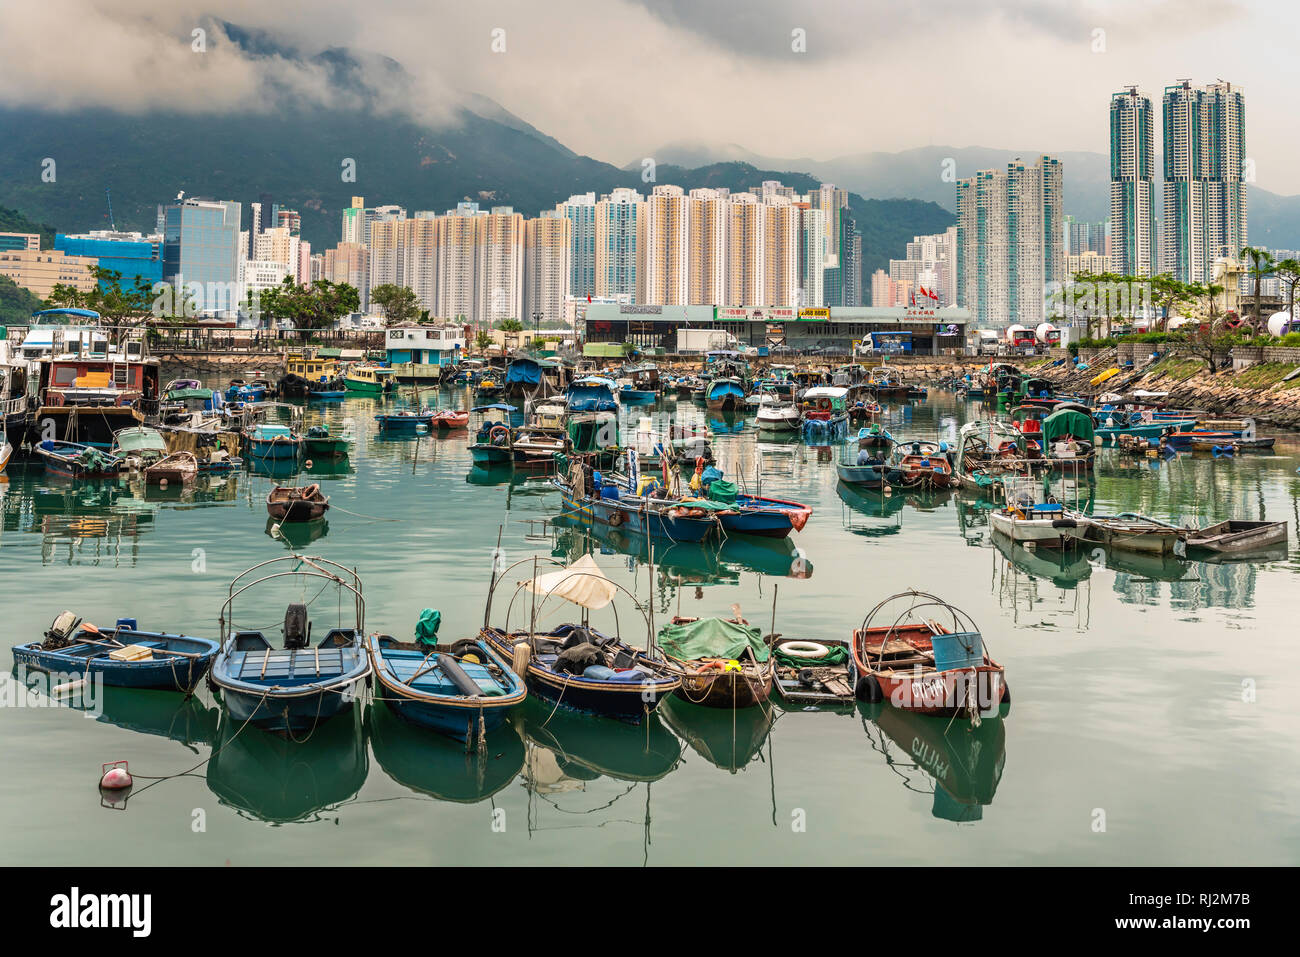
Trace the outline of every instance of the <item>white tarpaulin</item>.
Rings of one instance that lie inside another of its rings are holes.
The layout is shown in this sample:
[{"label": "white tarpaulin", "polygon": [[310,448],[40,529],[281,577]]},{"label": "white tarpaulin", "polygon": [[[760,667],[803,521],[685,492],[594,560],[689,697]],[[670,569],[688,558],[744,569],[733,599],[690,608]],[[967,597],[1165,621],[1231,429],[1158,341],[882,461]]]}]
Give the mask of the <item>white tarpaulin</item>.
[{"label": "white tarpaulin", "polygon": [[545,598],[553,595],[591,610],[603,608],[613,600],[617,588],[603,573],[590,554],[583,556],[565,569],[545,574],[519,584],[525,589]]}]

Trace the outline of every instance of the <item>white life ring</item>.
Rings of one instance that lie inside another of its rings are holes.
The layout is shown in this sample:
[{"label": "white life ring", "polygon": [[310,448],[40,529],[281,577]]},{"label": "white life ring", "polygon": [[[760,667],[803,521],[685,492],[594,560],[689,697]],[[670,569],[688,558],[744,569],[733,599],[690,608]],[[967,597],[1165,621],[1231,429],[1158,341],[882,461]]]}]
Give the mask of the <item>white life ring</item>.
[{"label": "white life ring", "polygon": [[803,640],[794,640],[781,643],[777,648],[791,657],[798,658],[816,659],[824,657],[829,654],[829,650],[826,646],[816,642]]}]

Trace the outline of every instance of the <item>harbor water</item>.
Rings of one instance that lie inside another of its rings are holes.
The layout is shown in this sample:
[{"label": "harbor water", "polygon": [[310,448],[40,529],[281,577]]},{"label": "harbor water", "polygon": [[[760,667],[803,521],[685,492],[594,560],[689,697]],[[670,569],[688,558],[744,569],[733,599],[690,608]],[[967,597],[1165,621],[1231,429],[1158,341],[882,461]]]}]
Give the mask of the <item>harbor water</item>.
[{"label": "harbor water", "polygon": [[[144,628],[216,637],[229,581],[253,564],[297,550],[355,567],[365,586],[367,628],[409,639],[422,608],[441,611],[443,641],[477,633],[494,567],[505,570],[492,622],[521,628],[533,610],[514,588],[550,559],[568,563],[590,547],[607,574],[653,608],[654,618],[741,614],[787,638],[847,638],[876,602],[910,587],[933,592],[971,614],[1014,694],[1009,714],[980,722],[918,717],[875,704],[809,712],[773,706],[731,713],[671,700],[646,725],[621,725],[530,700],[478,757],[365,701],[299,742],[231,724],[205,685],[188,701],[178,693],[106,689],[92,707],[71,707],[15,667],[7,649],[0,723],[0,856],[6,864],[815,864],[1294,864],[1300,861],[1300,679],[1299,440],[1282,434],[1273,455],[1182,455],[1163,461],[1100,451],[1093,480],[1061,491],[1099,513],[1133,511],[1184,524],[1235,517],[1289,521],[1288,548],[1264,561],[1213,563],[1144,557],[1089,547],[1062,556],[1016,548],[991,536],[988,502],[960,492],[860,492],[838,484],[834,466],[848,442],[820,448],[758,436],[752,416],[712,414],[685,399],[625,411],[625,435],[643,415],[711,426],[713,452],[726,477],[747,490],[810,504],[813,518],[787,541],[733,539],[703,546],[654,542],[564,517],[560,495],[543,476],[472,468],[466,432],[388,438],[374,427],[380,398],[311,404],[305,421],[353,433],[354,450],[344,463],[314,461],[298,481],[319,483],[332,502],[326,520],[277,531],[266,515],[265,496],[280,479],[247,471],[200,478],[192,489],[150,489],[135,481],[73,482],[13,461],[1,483],[0,578],[4,583],[7,646],[37,639],[64,608],[104,627],[125,616]],[[959,427],[984,409],[935,392],[928,400],[887,406],[884,421],[896,437],[956,440]],[[126,759],[137,783],[124,804],[100,800],[101,765]],[[623,597],[618,625],[624,637],[644,643],[647,622]],[[551,602],[539,618],[548,628],[574,616]],[[283,618],[284,604],[258,609],[263,626]],[[471,406],[468,394],[443,393],[442,406]]]}]

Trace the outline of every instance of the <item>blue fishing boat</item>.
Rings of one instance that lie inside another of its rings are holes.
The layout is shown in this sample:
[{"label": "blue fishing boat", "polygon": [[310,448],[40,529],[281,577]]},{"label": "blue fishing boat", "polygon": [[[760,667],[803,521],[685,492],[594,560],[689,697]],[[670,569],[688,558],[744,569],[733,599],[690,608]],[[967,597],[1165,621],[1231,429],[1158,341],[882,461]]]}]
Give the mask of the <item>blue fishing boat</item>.
[{"label": "blue fishing boat", "polygon": [[898,468],[890,464],[885,458],[874,455],[866,449],[862,449],[853,462],[837,462],[836,467],[838,478],[844,483],[866,488],[881,488],[887,485],[901,483],[902,473]]},{"label": "blue fishing boat", "polygon": [[[475,440],[470,446],[472,461],[476,464],[487,467],[512,463],[514,459],[510,423],[512,416],[517,410],[515,406],[503,403],[477,406],[470,410],[470,415],[479,414],[483,416],[476,430]],[[485,414],[492,411],[502,412],[502,421],[494,421]]]},{"label": "blue fishing boat", "polygon": [[187,693],[193,690],[208,671],[218,650],[218,643],[212,639],[177,634],[139,630],[136,619],[118,618],[113,631],[103,631],[66,610],[55,619],[43,640],[14,646],[12,650],[15,663],[53,674],[66,674],[70,679],[101,680],[107,686],[176,690]]},{"label": "blue fishing boat", "polygon": [[[362,642],[365,606],[358,575],[344,566],[324,559],[293,554],[257,564],[233,580],[220,614],[222,644],[209,673],[209,684],[220,693],[221,702],[232,719],[294,736],[310,733],[321,722],[351,709],[361,685],[370,673],[370,661]],[[339,623],[313,645],[307,604],[289,603],[284,616],[282,647],[276,649],[261,630],[243,630],[234,625],[235,601],[255,586],[291,579],[306,588],[320,580],[321,589],[333,583],[339,593]],[[353,626],[343,625],[344,596],[352,602]]]},{"label": "blue fishing boat", "polygon": [[302,437],[293,432],[290,427],[263,423],[253,427],[247,435],[248,457],[254,460],[283,460],[296,459],[300,455],[303,444]]},{"label": "blue fishing boat", "polygon": [[1130,413],[1120,410],[1105,410],[1092,413],[1095,424],[1094,434],[1099,443],[1105,445],[1116,444],[1120,435],[1127,435],[1152,441],[1158,441],[1161,436],[1170,433],[1176,433],[1193,427],[1196,423],[1193,419],[1146,418],[1140,413]]},{"label": "blue fishing boat", "polygon": [[527,694],[525,683],[484,640],[477,638],[460,640],[449,645],[437,643],[438,612],[428,609],[421,613],[414,641],[401,641],[389,635],[369,634],[365,640],[376,682],[375,697],[382,700],[392,712],[411,723],[463,741],[466,751],[482,750],[486,734],[503,725],[510,710],[523,702]]},{"label": "blue fishing boat", "polygon": [[339,389],[334,389],[330,389],[310,390],[305,397],[310,401],[330,401],[343,400],[348,394],[347,388]]},{"label": "blue fishing boat", "polygon": [[374,415],[381,431],[388,432],[415,432],[420,426],[431,429],[435,411],[427,408],[417,410],[402,410]]},{"label": "blue fishing boat", "polygon": [[705,388],[705,400],[707,407],[710,411],[738,411],[745,408],[745,392],[742,381],[732,376],[712,379]]},{"label": "blue fishing boat", "polygon": [[715,532],[718,527],[716,520],[706,508],[685,506],[674,500],[653,498],[651,492],[637,496],[612,476],[594,472],[592,494],[582,494],[565,478],[557,477],[551,481],[561,492],[566,513],[582,518],[675,542],[701,542]]},{"label": "blue fishing boat", "polygon": [[566,402],[570,412],[608,412],[617,410],[616,386],[612,379],[599,376],[587,376],[574,380],[566,391]]},{"label": "blue fishing boat", "polygon": [[705,498],[681,498],[680,507],[687,509],[703,509],[717,520],[726,535],[741,534],[783,539],[793,531],[801,531],[812,513],[811,507],[792,501],[738,493],[735,484],[721,479],[721,474],[715,468],[701,472],[705,485]]},{"label": "blue fishing boat", "polygon": [[257,383],[246,384],[241,381],[233,381],[224,394],[227,402],[239,401],[244,402],[263,402],[266,398],[267,390],[265,385]]},{"label": "blue fishing boat", "polygon": [[[655,637],[648,625],[644,650],[590,627],[588,613],[609,605],[618,591],[588,553],[566,568],[553,559],[528,558],[516,565],[536,565],[540,562],[559,567],[518,584],[509,608],[535,622],[553,609],[557,598],[582,608],[581,622],[563,624],[547,632],[511,629],[508,611],[506,623],[500,628],[490,626],[492,603],[497,584],[505,580],[510,568],[492,578],[482,634],[497,654],[512,661],[512,667],[523,674],[529,691],[559,707],[630,722],[643,722],[681,683],[655,645]],[[520,591],[529,591],[532,611],[521,595]]]},{"label": "blue fishing boat", "polygon": [[32,450],[44,461],[46,471],[52,474],[79,479],[94,479],[115,477],[123,471],[124,464],[122,459],[94,446],[78,443],[53,440],[44,440]]}]

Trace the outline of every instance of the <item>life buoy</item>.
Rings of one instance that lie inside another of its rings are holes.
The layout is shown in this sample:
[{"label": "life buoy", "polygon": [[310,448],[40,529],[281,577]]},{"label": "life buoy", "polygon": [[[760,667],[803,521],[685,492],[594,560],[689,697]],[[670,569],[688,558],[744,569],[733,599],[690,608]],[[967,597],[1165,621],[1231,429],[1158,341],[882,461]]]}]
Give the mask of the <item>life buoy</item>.
[{"label": "life buoy", "polygon": [[829,654],[829,649],[824,645],[816,642],[804,640],[794,640],[781,643],[778,647],[783,653],[795,658],[818,659],[822,658]]},{"label": "life buoy", "polygon": [[625,522],[625,514],[620,510],[615,509],[609,516],[607,520],[608,524],[614,527],[619,527]]},{"label": "life buoy", "polygon": [[306,499],[314,498],[320,489],[319,484],[314,483],[303,488],[300,493],[301,498]]},{"label": "life buoy", "polygon": [[831,403],[829,399],[823,398],[818,401],[818,408],[822,411],[829,411],[831,408]]}]

